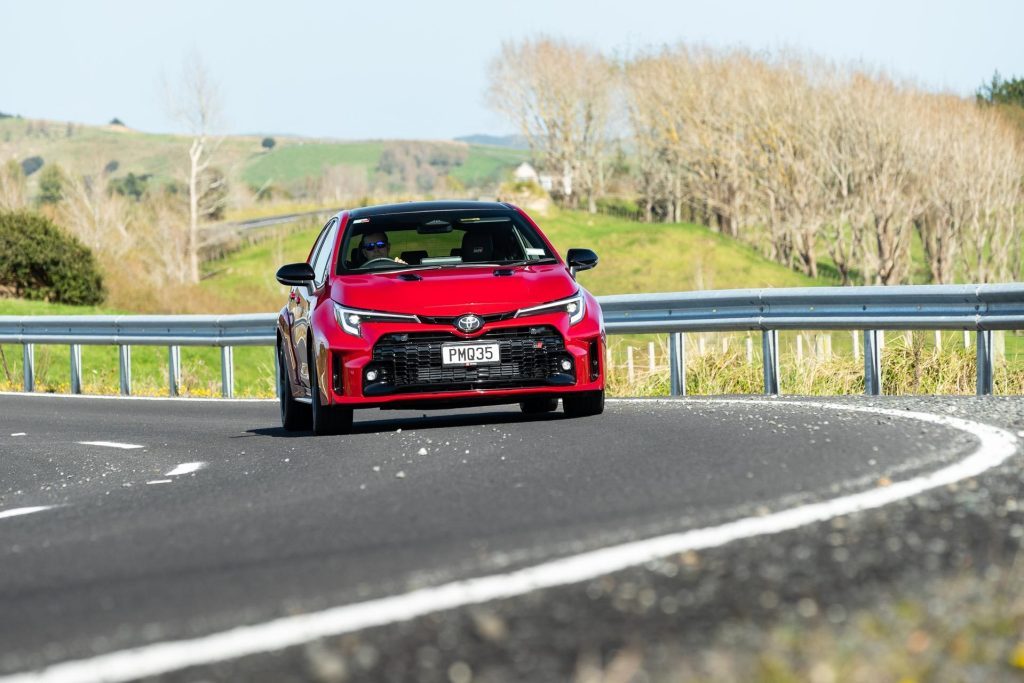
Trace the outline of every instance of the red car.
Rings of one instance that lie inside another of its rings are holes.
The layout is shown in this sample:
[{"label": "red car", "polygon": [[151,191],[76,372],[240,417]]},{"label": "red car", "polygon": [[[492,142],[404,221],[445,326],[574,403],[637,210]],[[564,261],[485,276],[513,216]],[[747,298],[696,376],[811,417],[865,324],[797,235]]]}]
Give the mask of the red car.
[{"label": "red car", "polygon": [[324,226],[306,262],[283,266],[277,273],[278,281],[291,287],[288,303],[279,315],[277,327],[278,388],[283,426],[291,431],[311,426],[315,434],[340,433],[350,430],[354,408],[431,408],[518,403],[526,414],[554,411],[560,398],[567,416],[599,415],[604,409],[604,332],[600,308],[594,297],[575,282],[575,272],[595,267],[599,258],[589,249],[570,249],[564,262],[532,219],[516,207],[505,203],[448,201],[408,203],[360,208],[339,213]]}]

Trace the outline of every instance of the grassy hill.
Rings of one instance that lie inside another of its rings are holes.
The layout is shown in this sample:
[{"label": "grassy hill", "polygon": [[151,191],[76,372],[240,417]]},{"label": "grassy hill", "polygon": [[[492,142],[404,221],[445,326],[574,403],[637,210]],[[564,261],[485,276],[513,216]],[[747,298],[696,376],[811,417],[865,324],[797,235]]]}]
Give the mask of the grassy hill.
[{"label": "grassy hill", "polygon": [[[92,174],[115,161],[117,166],[111,177],[123,177],[128,173],[151,174],[158,183],[181,177],[185,167],[190,139],[184,136],[146,133],[119,126],[90,126],[61,122],[7,118],[0,120],[0,162],[39,156],[47,163],[56,163],[75,173]],[[222,169],[235,185],[260,186],[269,181],[281,186],[299,187],[307,178],[319,178],[325,167],[345,165],[363,169],[370,177],[386,144],[402,146],[404,141],[341,142],[277,136],[275,146],[270,152],[261,147],[262,136],[228,136],[222,140],[214,158],[214,165]],[[526,151],[508,148],[443,141],[429,144],[465,151],[465,161],[449,173],[467,187],[499,183],[503,175],[527,157]],[[30,189],[38,177],[37,173],[29,178]]]}]

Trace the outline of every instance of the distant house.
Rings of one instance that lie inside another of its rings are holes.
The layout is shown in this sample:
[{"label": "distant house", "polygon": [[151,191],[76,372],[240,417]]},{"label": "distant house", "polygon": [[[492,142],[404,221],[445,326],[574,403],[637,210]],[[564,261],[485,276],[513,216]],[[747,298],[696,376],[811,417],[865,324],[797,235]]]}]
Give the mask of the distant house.
[{"label": "distant house", "polygon": [[517,182],[528,182],[539,183],[539,175],[532,165],[527,162],[522,162],[515,170],[513,174],[514,180]]}]

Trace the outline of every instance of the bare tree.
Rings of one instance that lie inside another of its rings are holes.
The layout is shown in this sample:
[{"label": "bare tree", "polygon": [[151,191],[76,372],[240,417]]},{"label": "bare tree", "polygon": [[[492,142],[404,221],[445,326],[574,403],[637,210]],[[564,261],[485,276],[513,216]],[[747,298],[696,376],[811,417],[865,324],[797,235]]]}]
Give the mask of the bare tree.
[{"label": "bare tree", "polygon": [[198,282],[200,278],[199,263],[199,228],[203,213],[200,198],[209,188],[204,186],[204,179],[222,139],[213,136],[222,121],[222,106],[219,86],[212,78],[200,54],[194,50],[185,58],[179,82],[173,90],[169,90],[169,107],[174,118],[187,128],[192,138],[189,148],[186,176],[188,189],[189,223],[185,247],[188,264],[188,277],[191,282]]},{"label": "bare tree", "polygon": [[489,102],[494,109],[506,115],[527,139],[533,152],[538,155],[544,168],[561,177],[561,194],[574,206],[580,190],[585,194],[590,212],[596,211],[596,198],[603,190],[603,158],[607,142],[607,131],[612,99],[609,84],[614,74],[605,57],[591,48],[545,37],[504,43],[500,53],[490,64]]}]

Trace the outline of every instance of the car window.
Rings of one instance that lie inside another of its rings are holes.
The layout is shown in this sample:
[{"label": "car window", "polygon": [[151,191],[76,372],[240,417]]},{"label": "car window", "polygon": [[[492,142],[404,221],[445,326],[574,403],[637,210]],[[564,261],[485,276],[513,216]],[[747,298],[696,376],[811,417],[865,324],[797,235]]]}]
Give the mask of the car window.
[{"label": "car window", "polygon": [[315,263],[321,247],[324,241],[326,235],[334,223],[333,217],[321,230],[316,239],[307,261],[311,266]]},{"label": "car window", "polygon": [[[548,260],[554,258],[544,241],[532,226],[514,211],[467,211],[461,210],[385,215],[356,219],[347,233],[337,269],[338,273],[370,269],[432,266],[437,267],[456,267],[478,263],[494,264]],[[362,245],[376,244],[368,252]]]},{"label": "car window", "polygon": [[312,265],[315,276],[315,283],[318,288],[323,285],[327,276],[329,263],[333,254],[333,246],[335,242],[336,229],[338,224],[337,219],[332,219],[325,228],[322,239],[317,252],[314,257]]}]

